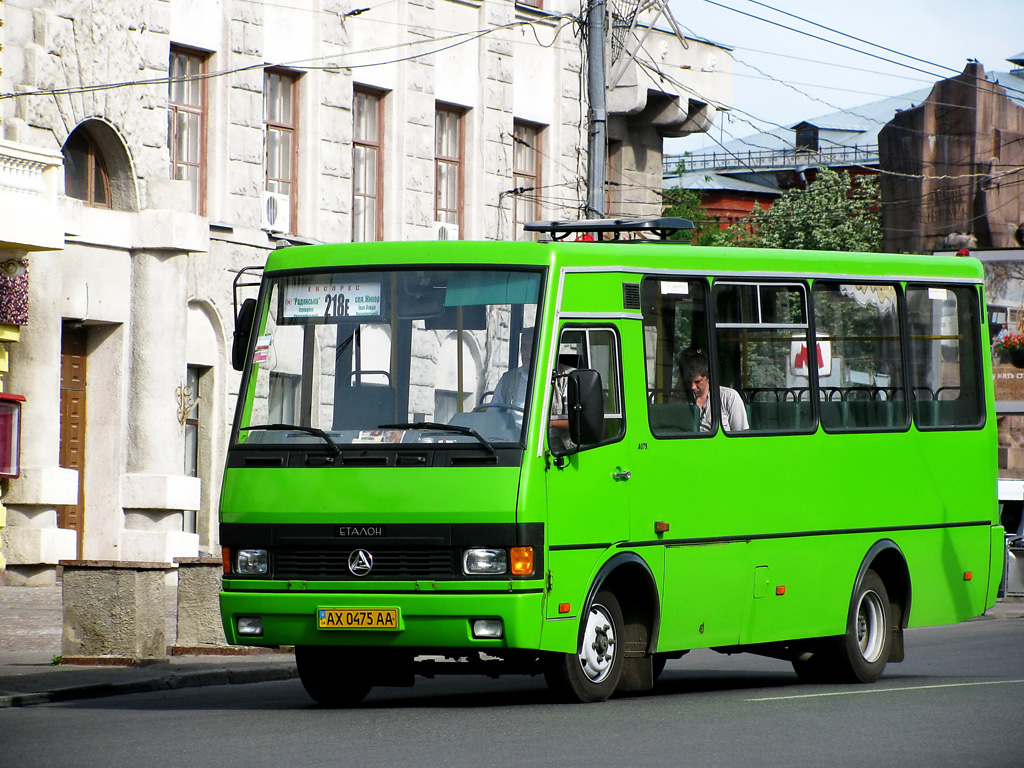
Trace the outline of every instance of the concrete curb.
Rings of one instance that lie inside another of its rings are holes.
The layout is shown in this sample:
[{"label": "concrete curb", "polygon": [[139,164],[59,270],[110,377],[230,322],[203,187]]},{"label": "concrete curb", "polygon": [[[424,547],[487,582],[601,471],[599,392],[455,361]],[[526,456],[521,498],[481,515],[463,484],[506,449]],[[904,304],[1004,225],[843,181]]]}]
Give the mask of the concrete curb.
[{"label": "concrete curb", "polygon": [[234,669],[221,667],[207,670],[172,672],[168,674],[120,683],[94,683],[29,693],[18,693],[0,696],[0,708],[18,707],[83,699],[201,687],[277,681],[297,678],[297,672],[294,663],[281,664],[263,664]]}]

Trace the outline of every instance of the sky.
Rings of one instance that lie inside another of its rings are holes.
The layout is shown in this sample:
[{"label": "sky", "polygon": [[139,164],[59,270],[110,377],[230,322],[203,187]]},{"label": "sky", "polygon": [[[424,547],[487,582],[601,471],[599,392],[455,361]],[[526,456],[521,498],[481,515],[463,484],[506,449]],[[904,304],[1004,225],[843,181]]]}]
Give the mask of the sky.
[{"label": "sky", "polygon": [[[671,9],[684,32],[734,48],[733,114],[717,116],[711,133],[665,140],[665,154],[712,150],[722,143],[762,131],[923,88],[962,71],[969,58],[977,59],[987,71],[1008,71],[1012,66],[1004,59],[1024,51],[1024,0],[859,0],[850,3],[833,0],[670,0]],[[844,48],[768,23],[765,19],[849,46]],[[822,29],[793,16],[830,28]],[[741,10],[746,16],[720,6]]]}]

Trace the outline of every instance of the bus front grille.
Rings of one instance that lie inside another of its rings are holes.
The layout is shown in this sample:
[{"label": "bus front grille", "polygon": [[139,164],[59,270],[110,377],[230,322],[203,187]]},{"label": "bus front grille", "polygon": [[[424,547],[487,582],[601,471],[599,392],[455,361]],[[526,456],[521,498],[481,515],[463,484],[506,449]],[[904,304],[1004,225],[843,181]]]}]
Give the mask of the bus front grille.
[{"label": "bus front grille", "polygon": [[449,549],[429,548],[412,548],[390,549],[366,548],[372,556],[372,567],[368,575],[356,577],[349,568],[349,559],[353,550],[326,548],[290,548],[275,550],[273,579],[306,579],[329,580],[370,579],[404,580],[423,579],[450,579],[455,577],[453,551]]}]

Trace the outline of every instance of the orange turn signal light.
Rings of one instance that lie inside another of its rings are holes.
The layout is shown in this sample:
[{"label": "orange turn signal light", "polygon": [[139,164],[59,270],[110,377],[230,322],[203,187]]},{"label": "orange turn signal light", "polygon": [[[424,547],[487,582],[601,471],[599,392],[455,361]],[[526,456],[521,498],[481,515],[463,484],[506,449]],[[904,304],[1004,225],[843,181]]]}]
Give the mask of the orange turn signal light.
[{"label": "orange turn signal light", "polygon": [[533,547],[513,547],[511,550],[511,571],[513,575],[531,575],[534,571],[534,552]]},{"label": "orange turn signal light", "polygon": [[778,586],[777,586],[775,591],[777,596],[780,596],[785,595],[786,591],[786,587],[784,585],[780,585]]},{"label": "orange turn signal light", "polygon": [[965,572],[963,577],[965,581],[969,581],[973,579],[973,573],[969,571]]},{"label": "orange turn signal light", "polygon": [[226,576],[231,574],[231,555],[229,547],[222,547],[222,558],[223,572]]},{"label": "orange turn signal light", "polygon": [[561,603],[558,607],[559,614],[566,614],[570,613],[571,609],[571,603]]}]

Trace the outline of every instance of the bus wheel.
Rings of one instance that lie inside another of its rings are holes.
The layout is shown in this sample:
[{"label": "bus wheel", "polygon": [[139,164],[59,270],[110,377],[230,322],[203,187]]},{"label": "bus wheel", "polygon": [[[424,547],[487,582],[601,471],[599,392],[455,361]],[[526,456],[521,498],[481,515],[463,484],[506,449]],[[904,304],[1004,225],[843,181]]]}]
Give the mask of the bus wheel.
[{"label": "bus wheel", "polygon": [[861,582],[851,605],[846,634],[840,638],[840,674],[849,682],[872,682],[880,677],[889,659],[892,623],[889,598],[883,581],[873,570],[867,570]]},{"label": "bus wheel", "polygon": [[880,677],[889,659],[892,633],[892,617],[887,591],[881,578],[873,570],[867,570],[858,587],[851,603],[845,635],[823,639],[814,654],[809,659],[793,661],[793,666],[799,677],[806,682],[872,682]]},{"label": "bus wheel", "polygon": [[[317,646],[296,646],[295,651],[296,665],[300,680],[308,695],[321,705],[334,707],[352,705],[362,700],[372,688],[372,682],[366,669],[356,652],[341,648]],[[351,653],[351,659],[344,658]]]},{"label": "bus wheel", "polygon": [[617,687],[621,674],[624,651],[622,614],[617,600],[611,592],[602,591],[597,594],[585,619],[580,650],[577,654],[557,654],[544,675],[550,688],[566,699],[583,703],[603,701],[609,698]]}]

